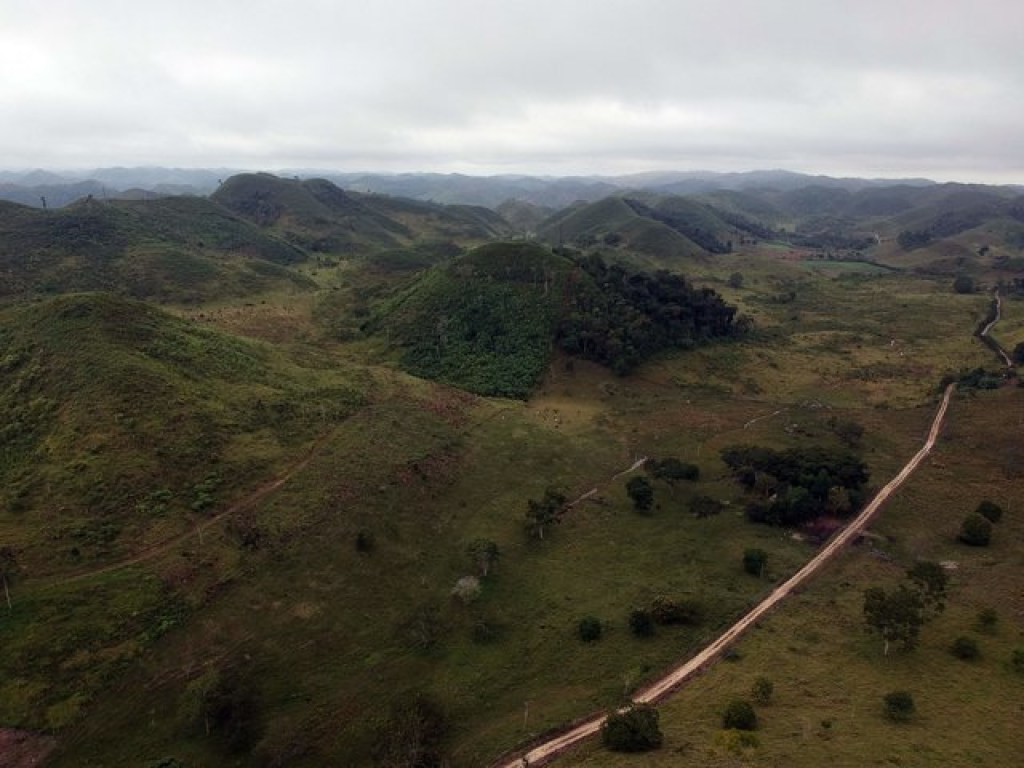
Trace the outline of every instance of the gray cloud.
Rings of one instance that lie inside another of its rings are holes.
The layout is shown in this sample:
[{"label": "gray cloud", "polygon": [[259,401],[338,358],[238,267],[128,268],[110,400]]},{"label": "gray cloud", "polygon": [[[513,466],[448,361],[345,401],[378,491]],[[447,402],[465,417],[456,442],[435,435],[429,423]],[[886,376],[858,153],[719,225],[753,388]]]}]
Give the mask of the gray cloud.
[{"label": "gray cloud", "polygon": [[492,172],[624,172],[657,168],[735,170],[778,166],[808,171],[1024,182],[1024,146],[1017,135],[1024,120],[1024,6],[1011,0],[860,0],[693,1],[665,0],[380,0],[364,3],[319,0],[182,0],[170,5],[113,0],[32,2],[5,0],[0,7],[0,166],[25,168],[141,164]]}]

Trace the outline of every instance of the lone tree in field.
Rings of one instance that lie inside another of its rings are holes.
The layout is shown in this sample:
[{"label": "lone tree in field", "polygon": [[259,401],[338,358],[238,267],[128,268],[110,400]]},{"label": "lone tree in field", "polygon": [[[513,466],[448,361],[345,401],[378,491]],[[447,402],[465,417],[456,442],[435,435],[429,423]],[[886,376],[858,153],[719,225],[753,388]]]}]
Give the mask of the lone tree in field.
[{"label": "lone tree in field", "polygon": [[9,590],[9,583],[15,579],[19,571],[19,567],[17,561],[13,548],[7,546],[0,548],[0,580],[2,580],[4,592],[9,612],[12,611],[12,603]]},{"label": "lone tree in field", "polygon": [[642,752],[660,748],[663,742],[663,738],[659,725],[659,713],[652,705],[636,704],[623,711],[610,713],[601,728],[602,743],[611,750],[622,752]]},{"label": "lone tree in field", "polygon": [[545,529],[559,521],[566,502],[566,497],[558,491],[549,487],[540,501],[529,499],[525,525],[527,533],[530,538],[543,540]]},{"label": "lone tree in field", "polygon": [[501,555],[497,544],[493,541],[481,538],[473,541],[467,546],[467,553],[478,570],[480,577],[487,577],[491,568],[495,565]]},{"label": "lone tree in field", "polygon": [[895,722],[905,722],[909,720],[914,713],[916,708],[912,694],[906,691],[899,690],[891,692],[885,695],[883,700],[886,716],[891,720]]},{"label": "lone tree in field", "polygon": [[968,545],[977,547],[986,546],[990,543],[992,530],[992,526],[991,522],[980,514],[972,513],[965,518],[961,526],[961,529],[958,537],[960,541]]},{"label": "lone tree in field", "polygon": [[1003,509],[997,504],[987,499],[980,502],[975,511],[975,513],[985,518],[991,523],[995,524],[999,522],[1003,514]]},{"label": "lone tree in field", "polygon": [[768,555],[765,550],[758,548],[752,548],[745,550],[743,557],[743,567],[746,573],[763,578],[767,565]]},{"label": "lone tree in field", "polygon": [[723,728],[751,731],[757,729],[757,718],[755,710],[750,703],[744,700],[733,700],[727,707],[723,714]]},{"label": "lone tree in field", "polygon": [[630,479],[626,484],[627,493],[633,502],[635,510],[642,513],[648,513],[653,506],[654,496],[653,486],[645,477],[637,476]]},{"label": "lone tree in field", "polygon": [[901,642],[905,650],[911,650],[916,646],[920,629],[926,619],[924,601],[918,591],[904,585],[900,585],[888,593],[882,587],[871,587],[864,592],[864,612],[865,620],[869,628],[882,636],[884,643],[884,654],[888,655],[890,642]]}]

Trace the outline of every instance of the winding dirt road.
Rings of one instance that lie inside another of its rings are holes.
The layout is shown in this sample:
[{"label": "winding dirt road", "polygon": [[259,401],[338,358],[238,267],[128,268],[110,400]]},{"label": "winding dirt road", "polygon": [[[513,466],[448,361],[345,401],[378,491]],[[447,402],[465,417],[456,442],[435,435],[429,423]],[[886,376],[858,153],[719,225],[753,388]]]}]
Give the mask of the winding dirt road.
[{"label": "winding dirt road", "polygon": [[[996,310],[994,318],[984,328],[979,335],[982,337],[988,337],[991,330],[1001,319],[1002,302],[998,287],[992,292],[996,303]],[[1007,353],[994,339],[989,339],[995,343],[996,350],[1004,362],[1007,368],[1013,368],[1013,362]]]},{"label": "winding dirt road", "polygon": [[[878,510],[920,465],[933,448],[943,425],[955,384],[950,384],[946,389],[924,444],[893,479],[888,482],[865,508],[812,559],[791,577],[779,586],[765,599],[694,657],[676,667],[659,679],[637,693],[633,700],[637,703],[655,703],[665,698],[676,689],[715,662],[727,647],[735,641],[756,622],[831,559],[847,544],[861,532]],[[563,751],[598,732],[605,718],[603,711],[583,720],[567,731],[533,746],[513,757],[502,758],[493,768],[521,768],[526,765],[534,767],[546,764]]]}]

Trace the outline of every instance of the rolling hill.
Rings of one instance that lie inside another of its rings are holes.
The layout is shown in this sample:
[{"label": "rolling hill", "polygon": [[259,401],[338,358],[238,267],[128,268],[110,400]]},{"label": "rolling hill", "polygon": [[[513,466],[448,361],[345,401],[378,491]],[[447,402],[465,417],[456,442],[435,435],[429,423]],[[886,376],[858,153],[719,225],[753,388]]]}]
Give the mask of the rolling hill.
[{"label": "rolling hill", "polygon": [[46,211],[8,203],[0,203],[0,270],[5,278],[0,285],[0,296],[9,298],[80,291],[105,291],[133,297],[163,301],[191,302],[226,296],[244,296],[275,289],[308,290],[312,284],[287,268],[307,258],[303,251],[270,235],[214,203],[204,199],[183,197],[132,201],[101,201],[90,197],[61,209]]}]

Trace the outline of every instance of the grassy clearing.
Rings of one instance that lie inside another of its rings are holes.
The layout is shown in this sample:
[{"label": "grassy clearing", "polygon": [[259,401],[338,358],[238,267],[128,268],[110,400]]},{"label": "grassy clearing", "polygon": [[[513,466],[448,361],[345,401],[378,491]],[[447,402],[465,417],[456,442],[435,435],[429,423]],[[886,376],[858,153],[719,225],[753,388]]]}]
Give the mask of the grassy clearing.
[{"label": "grassy clearing", "polygon": [[[1024,403],[1020,390],[1006,389],[983,397],[961,399],[953,406],[950,423],[935,454],[881,514],[867,539],[818,576],[797,596],[784,604],[737,645],[739,661],[720,663],[661,707],[666,747],[644,758],[645,766],[677,765],[680,758],[711,766],[766,765],[816,766],[823,763],[868,765],[929,763],[998,765],[1013,763],[1018,747],[1016,723],[1021,678],[1007,663],[1024,638],[1021,597],[1024,581],[1019,543],[1024,532],[1024,520],[1012,513],[1002,519],[991,548],[971,549],[954,540],[960,520],[983,498],[992,498],[1008,509],[1020,509],[1024,498],[1024,468],[1014,430],[1007,427],[1007,414],[1021,414]],[[923,629],[920,648],[883,657],[879,640],[865,632],[861,615],[863,590],[870,585],[895,583],[915,558],[947,562],[953,570],[948,610]],[[755,746],[744,746],[721,729],[720,714],[729,699],[748,696],[754,679],[765,674],[776,683],[772,703],[758,708],[759,723]],[[900,689],[912,691],[919,713],[905,726],[884,718],[882,695]],[[632,763],[589,744],[563,760],[566,766],[619,766]],[[975,638],[983,653],[979,661],[963,662],[949,654],[949,645],[960,634]],[[980,611],[994,608],[998,618],[991,630],[978,623]]]},{"label": "grassy clearing", "polygon": [[[614,705],[671,663],[691,652],[810,556],[814,547],[779,530],[746,524],[739,490],[726,475],[717,453],[728,444],[755,443],[778,447],[836,442],[832,418],[853,419],[864,425],[863,451],[877,486],[917,449],[930,420],[935,384],[945,371],[991,357],[969,334],[985,309],[984,297],[955,297],[937,282],[901,275],[827,277],[767,258],[717,258],[707,277],[723,283],[734,270],[745,273],[743,288],[721,290],[759,320],[754,337],[659,360],[622,379],[593,364],[555,360],[536,395],[526,403],[474,397],[379,367],[351,365],[363,341],[322,340],[324,305],[268,296],[267,305],[203,307],[211,322],[186,324],[165,359],[203,360],[203,344],[256,357],[255,369],[228,365],[210,389],[175,368],[162,379],[180,383],[187,407],[209,400],[211,424],[230,438],[217,445],[220,466],[233,468],[216,492],[218,509],[298,461],[318,435],[331,435],[305,468],[247,514],[236,514],[133,570],[47,589],[34,567],[15,588],[15,617],[0,620],[0,637],[17,652],[0,669],[6,723],[55,731],[63,744],[55,765],[126,765],[172,753],[188,764],[238,763],[196,719],[196,693],[216,677],[236,672],[252,682],[264,730],[250,748],[254,761],[364,766],[391,704],[421,690],[441,701],[456,724],[450,743],[454,766],[479,766],[519,742],[588,712]],[[997,481],[948,450],[963,443],[982,456],[1018,391],[1005,391],[959,402],[956,409],[993,415],[986,427],[957,436],[957,420],[928,472],[946,467],[949,481],[912,487],[889,509],[910,516],[905,527],[876,526],[877,545],[848,555],[834,586],[822,579],[771,618],[740,647],[742,660],[715,670],[664,711],[668,747],[650,760],[735,764],[730,739],[717,734],[717,709],[767,668],[776,682],[778,719],[767,707],[756,758],[774,764],[812,743],[836,744],[847,708],[856,713],[857,737],[882,739],[886,725],[874,709],[878,645],[859,631],[859,585],[897,573],[874,549],[895,558],[959,547],[949,538],[962,511],[944,510],[941,525],[927,516],[933,504],[967,505],[957,479],[971,476],[975,494]],[[649,518],[633,512],[618,474],[640,455],[675,456],[700,466],[700,483],[655,484],[656,509]],[[631,636],[625,618],[660,595],[698,598],[706,613],[700,626],[663,628],[646,641]],[[542,542],[527,542],[522,529],[526,503],[553,484],[573,498],[597,486],[597,496],[573,508]],[[974,576],[1020,565],[1008,544],[1019,532],[1011,514],[998,530],[1004,544],[964,555],[957,598],[974,592]],[[474,570],[465,545],[481,536],[497,542],[502,556],[475,603],[464,604],[450,596],[456,581]],[[32,513],[0,520],[0,535],[18,535],[30,551],[46,552],[45,528]],[[343,326],[358,305],[358,275],[338,266],[341,300],[328,303]],[[186,516],[130,534],[130,549],[186,529]],[[353,389],[366,397],[325,422],[321,408],[330,392]],[[742,552],[752,546],[769,551],[768,579],[759,580],[742,572]],[[699,493],[729,503],[719,516],[699,521],[689,514],[689,501]],[[925,648],[898,663],[945,661],[935,625],[927,627]],[[588,614],[606,623],[601,642],[582,644],[575,624]],[[851,677],[834,684],[813,676],[849,654]],[[255,399],[292,407],[278,418],[250,418]],[[995,658],[1015,641],[1008,609],[991,651]],[[208,325],[275,342],[256,345],[206,330]],[[581,758],[597,765],[625,764],[588,747]],[[1015,445],[996,443],[1008,472],[1014,470]],[[166,438],[175,451],[191,442],[184,428]],[[186,405],[171,415],[152,414],[153,425],[183,419]],[[990,571],[967,562],[1003,552]],[[951,604],[945,622],[969,615]],[[355,547],[361,532],[373,543],[367,552]],[[98,459],[83,452],[92,478]],[[82,441],[101,439],[82,424]],[[918,708],[932,712],[923,688]],[[911,726],[930,735],[931,720]],[[57,635],[81,640],[55,645]]]}]

